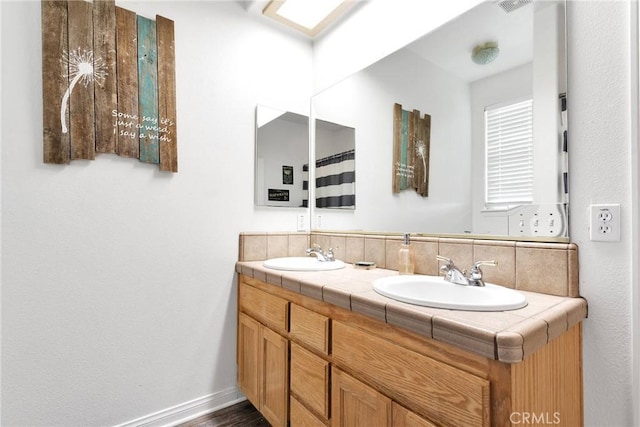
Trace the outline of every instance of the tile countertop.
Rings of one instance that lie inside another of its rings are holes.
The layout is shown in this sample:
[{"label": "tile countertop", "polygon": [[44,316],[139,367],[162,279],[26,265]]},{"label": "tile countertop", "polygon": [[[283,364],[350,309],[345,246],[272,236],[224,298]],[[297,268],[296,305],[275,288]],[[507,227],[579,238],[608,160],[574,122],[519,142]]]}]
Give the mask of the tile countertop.
[{"label": "tile countertop", "polygon": [[587,302],[582,298],[561,297],[519,290],[527,299],[528,305],[521,309],[497,312],[477,312],[431,308],[404,303],[382,296],[373,290],[373,282],[376,278],[397,275],[397,271],[377,268],[370,270],[355,269],[350,263],[340,270],[313,272],[279,271],[264,267],[262,261],[239,261],[236,265],[237,272],[285,289],[341,307],[411,331],[423,336],[451,344],[486,357],[508,363],[518,363],[531,354],[587,317]]}]

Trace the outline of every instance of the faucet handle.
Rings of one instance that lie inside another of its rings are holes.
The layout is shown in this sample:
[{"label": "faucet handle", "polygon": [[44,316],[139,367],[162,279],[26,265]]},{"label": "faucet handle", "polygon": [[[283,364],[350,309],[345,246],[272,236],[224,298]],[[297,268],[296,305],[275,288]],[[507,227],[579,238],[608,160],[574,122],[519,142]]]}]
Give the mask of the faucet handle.
[{"label": "faucet handle", "polygon": [[335,259],[335,257],[332,246],[325,252],[325,257],[327,261],[334,261]]},{"label": "faucet handle", "polygon": [[474,262],[472,269],[473,270],[478,270],[480,266],[496,266],[498,265],[497,261],[493,260],[489,261],[478,261]]},{"label": "faucet handle", "polygon": [[454,265],[452,259],[440,255],[436,255],[437,260],[441,261],[446,262],[448,266]]},{"label": "faucet handle", "polygon": [[474,262],[473,266],[469,274],[470,279],[473,279],[482,280],[482,271],[479,266],[496,266],[498,265],[497,261],[493,260],[490,261],[480,261]]},{"label": "faucet handle", "polygon": [[474,262],[473,267],[472,267],[468,277],[469,283],[470,285],[479,286],[485,286],[482,275],[482,271],[479,267],[483,265],[492,266],[496,266],[499,264],[494,260],[490,261],[480,261]]}]

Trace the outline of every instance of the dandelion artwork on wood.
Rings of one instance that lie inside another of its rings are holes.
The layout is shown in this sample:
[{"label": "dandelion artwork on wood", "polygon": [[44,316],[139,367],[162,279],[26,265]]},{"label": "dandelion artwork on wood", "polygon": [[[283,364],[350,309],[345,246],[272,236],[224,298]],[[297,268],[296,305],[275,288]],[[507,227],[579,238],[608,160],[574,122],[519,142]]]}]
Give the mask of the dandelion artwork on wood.
[{"label": "dandelion artwork on wood", "polygon": [[393,192],[398,193],[403,190],[412,189],[424,197],[428,197],[430,138],[431,117],[427,113],[422,118],[419,110],[408,111],[403,110],[401,105],[396,103],[394,107],[393,144],[394,153],[393,158]]},{"label": "dandelion artwork on wood", "polygon": [[79,48],[70,52],[64,51],[62,59],[65,67],[68,71],[65,77],[71,80],[69,85],[62,98],[60,118],[61,118],[61,127],[62,133],[68,133],[66,118],[66,111],[71,94],[75,86],[79,81],[86,89],[91,81],[95,81],[101,87],[107,75],[106,66],[102,58],[98,58],[94,59],[93,51],[89,50],[82,50]]},{"label": "dandelion artwork on wood", "polygon": [[41,0],[43,111],[43,162],[49,164],[67,164],[75,160],[94,160],[97,154],[111,154],[129,158],[136,158],[141,162],[157,165],[161,171],[177,172],[177,125],[175,67],[175,29],[173,20],[157,15],[154,19],[141,16],[132,11],[116,6],[115,0],[78,1],[74,0]]}]

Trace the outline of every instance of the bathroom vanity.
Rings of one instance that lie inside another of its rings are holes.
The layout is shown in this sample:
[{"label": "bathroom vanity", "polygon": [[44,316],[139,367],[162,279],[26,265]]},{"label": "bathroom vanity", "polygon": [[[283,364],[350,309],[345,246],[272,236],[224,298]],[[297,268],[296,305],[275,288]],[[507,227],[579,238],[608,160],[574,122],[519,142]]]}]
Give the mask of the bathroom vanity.
[{"label": "bathroom vanity", "polygon": [[262,260],[242,261],[252,250],[241,237],[241,256],[236,268],[238,273],[238,383],[241,390],[273,426],[374,426],[432,426],[579,425],[583,425],[582,394],[581,322],[587,315],[586,301],[578,297],[552,295],[525,291],[529,306],[518,310],[480,313],[420,307],[385,298],[371,290],[374,278],[397,275],[392,269],[356,270],[350,264],[341,270],[317,272],[276,271],[264,267]]}]

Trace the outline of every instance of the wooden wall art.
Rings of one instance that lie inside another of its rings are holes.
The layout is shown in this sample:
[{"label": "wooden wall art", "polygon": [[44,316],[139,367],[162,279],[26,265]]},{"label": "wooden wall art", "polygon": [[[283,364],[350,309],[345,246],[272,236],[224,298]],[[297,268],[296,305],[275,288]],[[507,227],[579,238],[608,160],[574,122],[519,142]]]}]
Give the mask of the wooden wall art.
[{"label": "wooden wall art", "polygon": [[424,197],[428,196],[430,139],[431,117],[426,113],[422,119],[418,110],[409,111],[403,110],[401,105],[396,103],[394,107],[393,140],[393,192],[398,193],[403,190],[412,189]]},{"label": "wooden wall art", "polygon": [[96,0],[92,2],[73,0],[42,0],[42,33],[43,37],[42,58],[43,94],[43,155],[45,163],[66,164],[75,159],[94,159],[97,153],[111,153],[126,157],[138,158],[143,162],[158,164],[161,171],[177,172],[177,136],[175,80],[174,21],[160,16],[153,20],[138,16],[134,12],[115,6],[114,0]]}]

